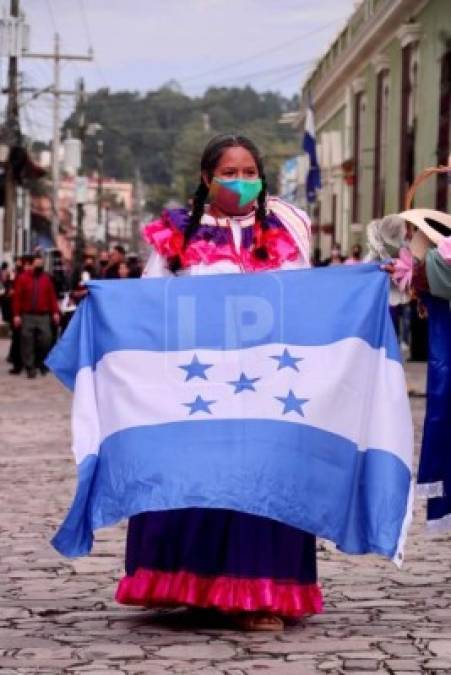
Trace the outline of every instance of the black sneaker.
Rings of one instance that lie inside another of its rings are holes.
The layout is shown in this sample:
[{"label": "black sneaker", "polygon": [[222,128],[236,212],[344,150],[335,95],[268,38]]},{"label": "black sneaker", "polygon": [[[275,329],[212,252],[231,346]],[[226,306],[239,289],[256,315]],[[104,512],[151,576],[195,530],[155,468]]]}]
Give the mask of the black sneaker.
[{"label": "black sneaker", "polygon": [[10,375],[18,375],[22,372],[22,368],[14,367],[8,371]]},{"label": "black sneaker", "polygon": [[47,366],[43,365],[42,364],[39,368],[41,375],[44,376],[48,374],[49,370]]},{"label": "black sneaker", "polygon": [[36,369],[32,368],[34,369],[27,369],[27,377],[28,379],[32,379],[36,378]]}]

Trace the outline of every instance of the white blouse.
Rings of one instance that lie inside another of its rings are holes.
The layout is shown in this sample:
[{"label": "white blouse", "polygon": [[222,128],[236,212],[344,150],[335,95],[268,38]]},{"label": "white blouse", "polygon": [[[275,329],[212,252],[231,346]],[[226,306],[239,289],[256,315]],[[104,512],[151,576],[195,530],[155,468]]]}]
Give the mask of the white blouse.
[{"label": "white blouse", "polygon": [[[177,274],[187,276],[215,274],[239,273],[245,272],[239,265],[230,260],[221,260],[210,264],[202,262],[185,269],[181,269]],[[234,248],[238,254],[241,248],[242,234],[242,228],[248,226],[254,219],[254,215],[233,217],[228,219],[221,219],[217,220],[207,213],[202,216],[201,223],[208,225],[222,224],[222,220],[224,220],[223,226],[231,228]],[[143,271],[142,277],[164,277],[172,274],[168,268],[166,258],[159,254],[156,249],[152,249],[148,260]],[[290,234],[302,252],[296,261],[284,261],[278,269],[287,270],[306,268],[310,266],[309,252],[301,248],[304,242],[299,241],[295,231],[289,230]],[[299,210],[298,212],[304,221],[309,223],[308,216]]]}]

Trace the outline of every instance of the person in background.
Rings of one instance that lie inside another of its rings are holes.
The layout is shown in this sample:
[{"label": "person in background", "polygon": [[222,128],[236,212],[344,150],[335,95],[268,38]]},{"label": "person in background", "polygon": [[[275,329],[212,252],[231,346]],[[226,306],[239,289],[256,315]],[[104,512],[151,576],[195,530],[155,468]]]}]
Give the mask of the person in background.
[{"label": "person in background", "polygon": [[85,258],[83,268],[81,274],[81,281],[86,282],[98,278],[94,257],[88,254]]},{"label": "person in background", "polygon": [[1,262],[0,271],[0,280],[4,281],[5,276],[9,276],[9,266],[7,262],[6,261],[2,263]]},{"label": "person in background", "polygon": [[11,328],[11,342],[8,360],[13,367],[8,372],[12,375],[19,375],[23,369],[23,365],[21,353],[21,328],[14,325],[13,318],[13,300],[16,286],[21,275],[31,271],[33,258],[29,255],[25,255],[16,259],[15,264],[14,277],[11,281],[9,289],[9,302],[10,306],[9,313],[9,320]]},{"label": "person in background", "polygon": [[342,257],[340,244],[336,243],[332,246],[330,259],[325,260],[324,265],[329,266],[335,266],[343,264],[343,257]]},{"label": "person in background", "polygon": [[[399,255],[400,250],[407,247],[407,230],[405,220],[396,214],[390,214],[380,219],[372,220],[367,227],[367,238],[368,252],[365,256],[364,262],[386,261]],[[390,312],[401,347],[406,354],[409,350],[410,332],[410,295],[406,288],[401,288],[392,281],[390,288],[389,299]]]},{"label": "person in background", "polygon": [[7,262],[2,262],[0,270],[0,300],[1,312],[2,318],[4,322],[9,322],[10,318],[10,305],[9,290],[12,283],[12,279],[11,275],[9,271],[9,267]]},{"label": "person in background", "polygon": [[412,289],[419,299],[428,316],[428,359],[426,411],[417,480],[417,493],[428,498],[427,509],[428,528],[430,532],[445,532],[451,530],[451,464],[450,457],[451,419],[451,215],[440,211],[419,208],[402,212],[398,216],[416,228],[407,249],[401,249],[398,256],[383,266],[400,287]]},{"label": "person in background", "polygon": [[105,276],[106,270],[108,266],[109,262],[109,254],[107,250],[101,250],[98,257],[97,274],[99,279],[103,279]]},{"label": "person in background", "polygon": [[128,270],[129,271],[128,278],[140,278],[142,274],[142,267],[139,259],[137,254],[133,253],[128,256],[127,260]]},{"label": "person in background", "polygon": [[13,314],[13,324],[16,329],[21,328],[21,352],[22,360],[27,372],[27,378],[35,378],[37,367],[43,375],[48,371],[43,362],[52,343],[52,329],[51,322],[58,326],[60,319],[59,306],[54,286],[50,277],[44,270],[44,262],[42,257],[35,255],[32,265],[32,269],[20,275],[15,284],[12,304]]},{"label": "person in background", "polygon": [[127,264],[127,262],[123,261],[119,263],[118,270],[118,278],[120,279],[124,279],[129,278],[129,268]]},{"label": "person in background", "polygon": [[359,244],[357,244],[352,247],[351,251],[351,255],[345,260],[344,264],[347,265],[351,265],[358,264],[362,262],[362,246]]},{"label": "person in background", "polygon": [[321,260],[321,250],[319,247],[315,247],[313,250],[311,257],[311,266],[314,267],[319,267],[323,265],[323,264]]},{"label": "person in background", "polygon": [[119,278],[119,267],[122,262],[125,262],[125,250],[123,246],[119,245],[115,245],[110,253],[109,262],[108,266],[106,268],[104,278],[107,279],[115,279]]},{"label": "person in background", "polygon": [[1,265],[0,270],[0,283],[4,284],[8,282],[10,278],[11,274],[10,276],[9,266],[7,262],[3,262]]},{"label": "person in background", "polygon": [[91,280],[99,278],[98,276],[94,257],[90,255],[86,255],[84,259],[83,267],[76,281],[74,289],[70,292],[69,297],[70,301],[76,306],[87,295],[88,291],[85,284]]}]

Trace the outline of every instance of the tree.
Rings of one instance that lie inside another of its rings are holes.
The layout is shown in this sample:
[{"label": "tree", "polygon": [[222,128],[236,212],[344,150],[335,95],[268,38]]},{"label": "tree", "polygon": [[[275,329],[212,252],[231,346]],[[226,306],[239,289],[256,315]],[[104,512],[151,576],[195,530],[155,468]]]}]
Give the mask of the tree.
[{"label": "tree", "polygon": [[[287,99],[274,92],[259,93],[248,86],[244,88],[211,87],[202,97],[192,98],[184,94],[177,85],[171,82],[158,90],[144,94],[125,91],[113,93],[108,89],[101,89],[89,96],[84,108],[87,123],[96,122],[102,125],[104,146],[104,174],[118,179],[133,180],[137,166],[148,189],[149,203],[154,208],[173,198],[185,203],[198,184],[200,155],[206,143],[214,134],[228,132],[243,133],[253,139],[261,149],[266,161],[266,172],[269,186],[272,191],[276,189],[278,172],[282,160],[298,153],[298,140],[293,129],[279,124],[280,114],[296,105],[296,99]],[[87,136],[85,147],[84,163],[87,171],[94,171],[97,165],[96,150],[97,139]],[[80,110],[76,109],[65,123],[65,129],[76,135]],[[205,123],[207,113],[209,125]]]}]

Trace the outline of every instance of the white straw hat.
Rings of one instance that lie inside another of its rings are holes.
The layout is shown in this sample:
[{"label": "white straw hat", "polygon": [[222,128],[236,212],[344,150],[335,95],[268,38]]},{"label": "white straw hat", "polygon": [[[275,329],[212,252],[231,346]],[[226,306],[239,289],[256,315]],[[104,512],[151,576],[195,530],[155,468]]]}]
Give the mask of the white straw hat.
[{"label": "white straw hat", "polygon": [[451,235],[451,215],[431,209],[413,209],[400,213],[399,216],[414,225],[423,232],[430,241],[438,245],[443,238]]},{"label": "white straw hat", "polygon": [[437,245],[446,237],[451,235],[451,215],[431,209],[413,209],[399,213],[399,216],[419,229],[415,233],[410,243],[410,248],[413,255],[420,259],[424,259],[427,249],[433,244]]}]

